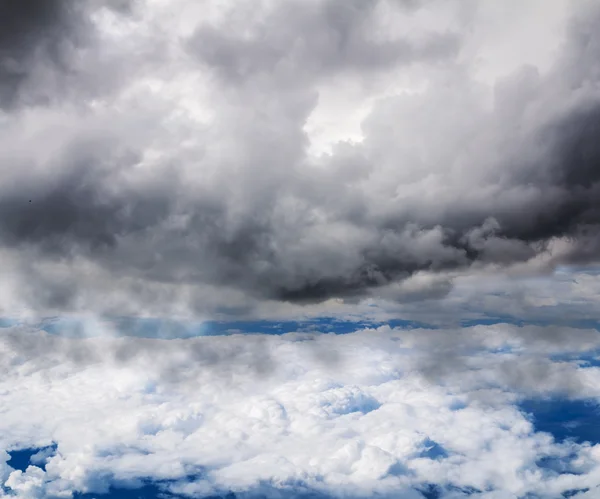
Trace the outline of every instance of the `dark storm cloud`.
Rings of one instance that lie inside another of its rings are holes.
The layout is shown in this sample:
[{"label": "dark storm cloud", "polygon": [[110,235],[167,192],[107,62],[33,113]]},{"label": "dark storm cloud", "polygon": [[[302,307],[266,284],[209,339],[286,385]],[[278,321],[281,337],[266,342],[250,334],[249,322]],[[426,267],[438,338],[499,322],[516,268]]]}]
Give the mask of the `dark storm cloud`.
[{"label": "dark storm cloud", "polygon": [[[180,286],[206,285],[220,292],[242,292],[248,299],[231,305],[245,309],[255,300],[268,299],[307,303],[338,297],[355,300],[384,289],[383,295],[398,300],[445,295],[450,288],[446,280],[431,291],[386,289],[420,271],[438,272],[488,264],[511,265],[544,253],[555,238],[571,240],[567,261],[592,261],[600,254],[600,146],[600,99],[588,82],[598,83],[598,16],[592,12],[572,25],[562,56],[546,75],[527,67],[498,83],[492,112],[475,99],[474,85],[453,62],[461,38],[450,31],[427,31],[415,39],[378,32],[382,2],[326,2],[286,2],[264,10],[235,5],[220,24],[200,26],[177,46],[193,70],[214,78],[218,89],[214,123],[178,137],[170,104],[154,107],[156,94],[146,93],[127,108],[115,88],[102,96],[101,107],[84,107],[57,144],[50,125],[30,137],[24,115],[5,125],[7,132],[0,163],[6,181],[0,189],[0,237],[24,283],[20,291],[34,308],[63,310],[85,306],[128,277],[132,281],[110,294],[155,296],[152,305]],[[421,95],[392,97],[377,105],[364,125],[364,143],[334,148],[332,155],[317,160],[306,155],[305,122],[318,101],[318,85],[340,78],[374,78],[413,64],[432,64],[449,76],[444,84],[434,79]],[[24,61],[33,60],[38,46],[44,50],[78,39],[91,11],[73,10],[72,4],[55,1],[41,4],[31,19],[14,1],[9,14],[22,29],[1,35],[3,54],[24,54]],[[92,278],[78,260],[90,262],[104,274],[102,279]],[[191,134],[202,144],[189,155],[182,145]],[[62,265],[60,277],[42,267],[45,262]],[[155,149],[161,149],[157,167],[145,165]],[[59,108],[52,108],[48,123],[62,123]],[[19,85],[10,87],[8,103],[18,102]],[[418,12],[420,5],[401,2],[393,5]],[[188,181],[193,171],[202,172],[204,182]],[[137,83],[135,71],[128,70],[126,83]],[[207,296],[189,298],[193,310]],[[585,62],[574,62],[581,53]]]},{"label": "dark storm cloud", "polygon": [[[88,150],[75,150],[60,159],[60,166],[55,177],[37,185],[29,181],[18,182],[0,199],[0,208],[5,214],[2,221],[5,244],[36,243],[46,250],[64,253],[75,242],[81,243],[81,248],[100,249],[115,246],[117,236],[124,232],[131,233],[157,224],[168,211],[168,199],[162,199],[161,192],[137,193],[130,199],[126,192],[117,197],[111,194],[103,183],[112,170],[103,163],[111,154],[103,148],[112,148],[112,143],[103,143],[101,152],[94,151],[90,144],[83,144]],[[135,161],[128,154],[117,156],[119,162]]]},{"label": "dark storm cloud", "polygon": [[90,13],[101,8],[107,8],[122,14],[130,14],[133,4],[132,0],[3,0],[0,4],[0,108],[8,109],[35,104],[48,104],[57,98],[57,93],[63,91],[67,78],[75,76],[77,69],[73,62],[79,57],[78,50],[87,47],[95,41],[95,26],[90,17]]},{"label": "dark storm cloud", "polygon": [[499,213],[496,217],[501,227],[500,233],[508,238],[529,241],[542,241],[551,237],[557,237],[566,235],[575,237],[583,235],[583,231],[590,229],[595,232],[600,221],[599,203],[600,185],[600,147],[597,142],[600,135],[600,105],[596,103],[588,108],[578,109],[542,130],[534,139],[542,143],[548,150],[547,163],[526,168],[522,180],[523,184],[538,188],[539,197],[534,197],[530,203],[525,203],[521,211]]},{"label": "dark storm cloud", "polygon": [[76,40],[82,33],[77,33],[81,20],[77,18],[75,3],[67,0],[5,0],[0,5],[0,104],[4,107],[10,107],[20,100],[19,90],[30,74],[31,67],[36,57],[49,58],[55,63],[61,63],[63,45]]}]

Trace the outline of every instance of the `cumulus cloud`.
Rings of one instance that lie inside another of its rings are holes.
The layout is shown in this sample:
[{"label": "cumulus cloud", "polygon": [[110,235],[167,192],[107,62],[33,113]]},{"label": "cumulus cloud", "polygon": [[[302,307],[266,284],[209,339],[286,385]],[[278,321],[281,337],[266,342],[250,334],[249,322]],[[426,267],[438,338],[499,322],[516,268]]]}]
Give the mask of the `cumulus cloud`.
[{"label": "cumulus cloud", "polygon": [[[489,17],[486,7],[464,2],[340,1],[198,3],[182,0],[168,6],[162,1],[111,2],[89,1],[74,5],[66,1],[36,2],[28,16],[21,2],[3,2],[3,16],[14,28],[4,30],[0,42],[2,81],[0,223],[4,309],[51,313],[92,311],[97,313],[211,315],[226,303],[232,313],[243,313],[269,302],[315,303],[338,298],[354,301],[380,295],[399,302],[447,294],[451,281],[435,275],[451,271],[543,261],[543,265],[595,261],[598,247],[598,66],[597,5],[580,2],[560,18],[564,36],[553,30],[547,44],[558,47],[549,63],[530,56],[528,64],[481,79],[477,74],[478,61],[491,56],[486,52],[472,54],[475,37]],[[360,111],[360,140],[352,142],[336,136],[330,119],[335,99]],[[314,153],[315,133],[328,145],[324,153]],[[524,20],[524,34],[528,23],[540,23],[538,14]],[[414,283],[429,280],[422,293]]]},{"label": "cumulus cloud", "polygon": [[[536,431],[529,417],[515,406],[524,398],[538,396],[598,399],[600,369],[576,362],[551,359],[554,352],[584,354],[597,351],[600,341],[597,331],[499,326],[454,330],[418,330],[368,329],[345,335],[293,333],[282,336],[228,336],[165,341],[130,338],[65,339],[38,331],[4,330],[2,335],[0,448],[10,451],[25,448],[47,448],[43,464],[39,459],[24,470],[13,470],[4,452],[0,472],[6,492],[21,497],[68,496],[76,491],[99,494],[113,487],[137,487],[151,479],[166,491],[186,497],[202,497],[233,492],[239,497],[401,497],[422,499],[428,491],[442,497],[533,497],[552,498],[573,490],[596,490],[600,485],[600,452],[597,444],[554,441],[551,435]],[[442,373],[430,368],[434,364],[453,364],[453,368]],[[457,354],[451,359],[444,354],[452,341]]]}]

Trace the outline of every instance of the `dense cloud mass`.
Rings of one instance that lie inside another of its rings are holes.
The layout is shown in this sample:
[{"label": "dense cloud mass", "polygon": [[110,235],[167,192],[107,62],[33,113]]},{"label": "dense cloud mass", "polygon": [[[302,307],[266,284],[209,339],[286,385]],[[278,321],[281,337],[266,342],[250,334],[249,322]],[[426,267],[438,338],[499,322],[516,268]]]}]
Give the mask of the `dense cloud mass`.
[{"label": "dense cloud mass", "polygon": [[[487,52],[472,54],[477,32],[485,29],[487,9],[475,2],[338,1],[326,0],[232,3],[148,0],[132,2],[2,2],[0,88],[0,230],[4,310],[60,313],[84,310],[110,314],[143,314],[161,307],[169,314],[212,314],[225,303],[234,314],[245,313],[264,302],[315,303],[338,298],[355,301],[375,296],[403,300],[402,284],[410,276],[525,264],[532,268],[595,261],[599,253],[600,125],[600,11],[593,2],[573,4],[547,42],[556,45],[549,62],[536,67],[536,59],[482,79],[476,71]],[[335,136],[345,124],[330,122],[337,98],[359,111],[360,138]]]},{"label": "dense cloud mass", "polygon": [[[496,325],[450,330],[365,329],[346,335],[298,332],[281,336],[241,335],[164,341],[127,338],[66,339],[40,331],[17,328],[0,329],[0,484],[0,495],[25,498],[68,497],[76,492],[99,498],[112,487],[131,490],[149,482],[159,488],[156,497],[323,498],[367,498],[438,499],[595,498],[600,490],[600,449],[596,419],[589,424],[594,441],[572,440],[542,432],[523,400],[598,400],[600,381],[598,362],[600,335],[594,330]],[[19,469],[10,456],[21,449],[33,449],[30,461]],[[584,419],[572,423],[574,437]]]},{"label": "dense cloud mass", "polygon": [[589,0],[0,0],[0,497],[28,499],[136,497],[227,499],[543,499],[600,497],[600,269],[600,3]]}]

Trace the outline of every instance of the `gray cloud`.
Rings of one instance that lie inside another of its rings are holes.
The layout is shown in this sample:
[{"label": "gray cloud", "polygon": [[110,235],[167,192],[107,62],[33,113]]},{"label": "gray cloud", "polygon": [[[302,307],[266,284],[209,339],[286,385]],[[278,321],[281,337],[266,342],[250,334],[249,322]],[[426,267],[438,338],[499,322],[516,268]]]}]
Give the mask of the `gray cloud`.
[{"label": "gray cloud", "polygon": [[79,2],[71,2],[67,0],[5,0],[0,6],[1,31],[0,38],[0,107],[8,110],[35,105],[48,105],[67,96],[73,97],[74,93],[87,96],[95,92],[96,83],[87,77],[83,70],[82,59],[92,59],[90,50],[99,40],[95,24],[89,16],[105,8],[121,15],[131,15],[134,4],[133,0],[86,0]]},{"label": "gray cloud", "polygon": [[[563,261],[589,262],[598,254],[600,158],[597,139],[600,99],[592,85],[597,82],[597,13],[589,10],[572,24],[560,57],[546,74],[527,67],[497,83],[492,110],[478,97],[478,84],[464,73],[458,57],[462,34],[449,30],[424,29],[417,37],[386,31],[383,21],[391,8],[417,15],[422,7],[418,2],[327,2],[287,2],[265,9],[237,3],[219,22],[200,25],[178,40],[159,33],[151,41],[138,24],[125,39],[131,52],[114,53],[123,39],[102,35],[102,25],[93,25],[99,34],[85,48],[92,61],[102,61],[104,76],[86,64],[62,95],[61,104],[22,99],[22,80],[3,91],[7,121],[0,164],[6,182],[0,190],[0,233],[5,253],[24,282],[20,295],[32,309],[62,311],[97,307],[99,294],[118,296],[109,307],[126,309],[143,295],[163,296],[185,286],[209,286],[223,295],[241,293],[245,298],[232,306],[246,309],[262,299],[308,303],[335,297],[358,299],[379,292],[400,301],[419,299],[419,292],[393,288],[416,272],[438,272],[491,264],[510,265],[543,255],[558,238],[572,242]],[[321,85],[355,80],[362,89],[402,68],[427,71],[429,87],[418,95],[397,95],[380,100],[363,124],[363,143],[337,145],[329,156],[309,156],[305,122],[318,104]],[[34,89],[36,80],[28,76],[38,65],[35,47],[77,45],[96,3],[76,11],[62,2],[43,3],[30,18],[12,1],[10,14],[23,29],[3,35],[0,48],[11,57],[23,52],[24,77]],[[174,112],[169,90],[179,77],[209,78],[215,111],[209,125],[185,120]],[[162,78],[163,92],[145,91],[145,78]],[[450,289],[447,279],[422,296],[445,296]],[[142,28],[150,7],[142,2],[136,8]],[[144,59],[151,47],[161,47],[160,54]],[[75,54],[61,50],[67,65]],[[203,300],[187,297],[190,309]],[[80,93],[93,80],[93,93]]]},{"label": "gray cloud", "polygon": [[[596,330],[549,326],[527,326],[521,327],[505,324],[451,329],[428,329],[402,330],[385,327],[369,331],[383,342],[389,341],[388,336],[393,337],[392,342],[399,342],[393,348],[400,347],[411,350],[411,359],[398,366],[405,372],[417,373],[434,386],[454,387],[458,390],[470,390],[470,397],[493,405],[500,400],[497,390],[519,393],[523,397],[563,396],[569,398],[586,398],[590,388],[589,382],[577,359],[586,355],[594,355],[600,345],[600,337]],[[551,357],[561,355],[562,360]]]},{"label": "gray cloud", "polygon": [[[233,10],[228,19],[235,27],[236,21],[244,24],[250,35],[240,34],[233,29],[223,30],[214,26],[203,26],[196,31],[190,42],[190,49],[199,60],[217,71],[225,81],[237,84],[262,76],[271,82],[284,83],[288,85],[306,85],[309,81],[345,72],[357,72],[387,69],[396,64],[442,60],[456,54],[459,44],[459,35],[449,32],[431,32],[421,41],[410,41],[405,37],[374,39],[380,28],[374,18],[376,9],[385,3],[378,0],[356,1],[327,0],[322,2],[287,2],[250,14],[247,6]],[[413,9],[407,2],[397,2]]]},{"label": "gray cloud", "polygon": [[269,349],[269,345],[263,337],[250,338],[242,343],[228,340],[217,342],[200,339],[188,340],[150,340],[139,338],[123,338],[118,340],[107,338],[66,338],[47,334],[39,331],[16,328],[2,334],[2,342],[4,349],[2,360],[2,369],[5,376],[9,376],[11,369],[18,365],[35,366],[34,370],[41,370],[64,364],[82,368],[98,365],[126,366],[135,363],[141,363],[148,372],[153,372],[162,385],[191,389],[208,372],[216,374],[223,382],[233,379],[238,371],[243,370],[258,378],[273,374],[277,367]]},{"label": "gray cloud", "polygon": [[0,102],[3,107],[14,105],[23,99],[19,92],[29,76],[33,60],[37,57],[48,58],[59,65],[62,61],[64,45],[76,40],[79,35],[75,33],[74,29],[79,22],[72,6],[64,0],[30,1],[7,0],[0,5],[0,17],[2,21],[2,28],[0,36]]}]

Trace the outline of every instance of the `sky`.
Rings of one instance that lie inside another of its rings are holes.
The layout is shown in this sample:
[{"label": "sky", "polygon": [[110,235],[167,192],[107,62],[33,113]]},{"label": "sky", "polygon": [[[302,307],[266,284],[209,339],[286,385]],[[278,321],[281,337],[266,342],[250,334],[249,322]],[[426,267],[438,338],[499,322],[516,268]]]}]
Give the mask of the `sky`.
[{"label": "sky", "polygon": [[0,0],[0,498],[393,499],[596,499],[600,493],[600,203],[600,3],[589,0]]}]

